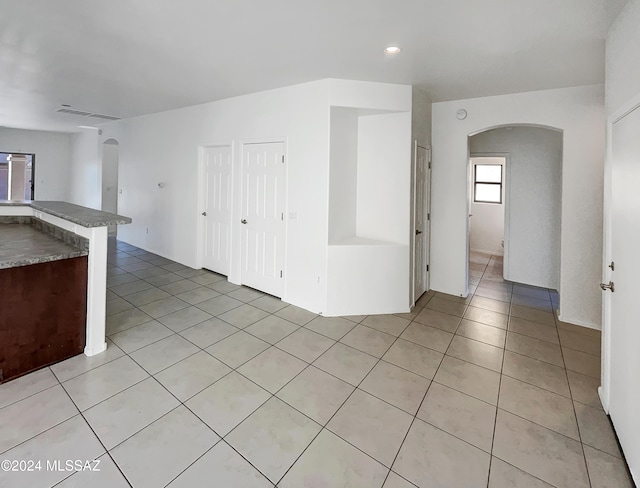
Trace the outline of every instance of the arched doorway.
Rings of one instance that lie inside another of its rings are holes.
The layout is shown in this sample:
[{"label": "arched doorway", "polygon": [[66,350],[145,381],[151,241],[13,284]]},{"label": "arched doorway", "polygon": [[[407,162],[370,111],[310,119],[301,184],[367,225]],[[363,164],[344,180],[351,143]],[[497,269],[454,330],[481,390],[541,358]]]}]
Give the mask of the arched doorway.
[{"label": "arched doorway", "polygon": [[[119,144],[117,140],[110,138],[103,142],[102,161],[102,192],[101,209],[107,212],[118,213],[118,172],[119,150]],[[109,234],[115,236],[117,232],[117,226],[109,226]]]},{"label": "arched doorway", "polygon": [[487,128],[469,135],[468,201],[469,215],[467,230],[468,279],[470,292],[475,292],[478,287],[491,287],[497,291],[488,293],[498,295],[501,289],[497,282],[505,281],[554,290],[560,289],[560,270],[563,134],[559,129],[534,125],[512,125]]}]

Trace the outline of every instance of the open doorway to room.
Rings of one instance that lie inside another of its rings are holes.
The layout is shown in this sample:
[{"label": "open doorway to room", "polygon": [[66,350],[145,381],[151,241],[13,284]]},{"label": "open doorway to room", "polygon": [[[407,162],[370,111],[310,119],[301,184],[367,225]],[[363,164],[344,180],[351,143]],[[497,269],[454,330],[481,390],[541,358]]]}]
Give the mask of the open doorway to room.
[{"label": "open doorway to room", "polygon": [[[114,139],[108,139],[103,143],[102,162],[102,199],[101,210],[117,214],[118,210],[118,196],[119,192],[118,185],[119,142]],[[117,225],[109,226],[109,236],[117,236]]]},{"label": "open doorway to room", "polygon": [[0,200],[33,200],[35,193],[35,154],[0,152]]},{"label": "open doorway to room", "polygon": [[502,278],[503,272],[505,211],[505,178],[507,155],[495,154],[476,154],[472,153],[470,159],[470,175],[471,179],[469,205],[469,281],[470,291],[474,292],[484,274]]},{"label": "open doorway to room", "polygon": [[523,125],[488,129],[469,136],[469,220],[468,224],[469,292],[481,296],[550,312],[558,307],[558,291],[560,283],[560,256],[563,133],[558,130],[545,127]]}]

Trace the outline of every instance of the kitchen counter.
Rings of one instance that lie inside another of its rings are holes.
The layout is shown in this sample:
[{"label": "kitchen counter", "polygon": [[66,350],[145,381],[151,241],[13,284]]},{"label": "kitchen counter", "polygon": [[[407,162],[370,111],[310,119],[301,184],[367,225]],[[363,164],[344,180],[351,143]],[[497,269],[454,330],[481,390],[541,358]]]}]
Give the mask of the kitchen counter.
[{"label": "kitchen counter", "polygon": [[66,242],[25,223],[4,223],[0,222],[0,269],[29,265],[89,255],[87,251]]},{"label": "kitchen counter", "polygon": [[[130,218],[65,202],[51,201],[0,201],[0,221],[6,223],[0,225],[20,224],[26,227],[32,226],[62,243],[63,247],[48,248],[52,241],[47,241],[45,253],[37,254],[45,249],[35,244],[28,252],[17,243],[11,243],[12,237],[0,235],[0,245],[6,248],[3,254],[4,269],[0,269],[0,274],[20,274],[27,283],[40,280],[26,275],[36,271],[38,267],[47,268],[49,273],[54,273],[60,267],[67,267],[66,273],[71,277],[66,280],[58,279],[51,279],[46,286],[30,287],[31,291],[55,291],[57,286],[74,283],[84,283],[84,290],[81,294],[84,298],[85,305],[77,303],[77,311],[84,307],[83,320],[86,326],[86,334],[75,335],[76,339],[84,343],[84,352],[88,357],[98,354],[106,349],[105,333],[107,260],[107,241],[109,227],[132,222]],[[74,254],[79,251],[79,255],[65,259],[55,259],[67,253]],[[50,294],[37,299],[38,301],[49,300]],[[37,260],[36,264],[28,265],[31,259]],[[2,234],[16,231],[7,231],[0,227]],[[13,237],[26,237],[17,233]],[[83,269],[85,277],[81,276]]]},{"label": "kitchen counter", "polygon": [[45,212],[49,214],[88,228],[106,226],[125,224],[131,223],[131,218],[118,215],[111,213],[80,206],[66,202],[58,201],[32,201],[10,200],[0,201],[0,206],[15,206],[30,207],[35,210]]}]

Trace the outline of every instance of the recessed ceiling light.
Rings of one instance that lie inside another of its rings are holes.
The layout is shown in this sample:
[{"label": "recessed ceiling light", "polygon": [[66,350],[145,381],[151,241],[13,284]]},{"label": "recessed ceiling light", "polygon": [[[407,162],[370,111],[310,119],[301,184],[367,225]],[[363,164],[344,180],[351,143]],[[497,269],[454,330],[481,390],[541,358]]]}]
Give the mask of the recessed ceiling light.
[{"label": "recessed ceiling light", "polygon": [[82,129],[99,130],[99,128],[94,126],[80,125],[77,126],[77,127]]},{"label": "recessed ceiling light", "polygon": [[396,46],[389,46],[384,49],[384,53],[387,54],[398,54],[401,52],[401,48]]}]

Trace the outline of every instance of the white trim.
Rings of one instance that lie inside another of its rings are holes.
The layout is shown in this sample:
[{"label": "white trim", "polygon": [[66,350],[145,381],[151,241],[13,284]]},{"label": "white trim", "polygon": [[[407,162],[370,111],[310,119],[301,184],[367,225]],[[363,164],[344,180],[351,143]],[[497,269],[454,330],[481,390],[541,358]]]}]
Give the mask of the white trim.
[{"label": "white trim", "polygon": [[412,189],[412,206],[413,218],[410,224],[410,247],[411,257],[410,261],[412,264],[410,272],[410,308],[414,306],[416,302],[415,277],[416,273],[415,270],[416,266],[415,253],[415,235],[417,217],[416,216],[416,204],[417,198],[416,194],[417,182],[417,157],[418,141],[417,138],[413,140],[413,154],[412,177],[413,188]]},{"label": "white trim", "polygon": [[595,330],[601,330],[601,328],[596,324],[586,322],[579,320],[572,319],[570,318],[565,320],[562,315],[561,313],[558,313],[557,317],[559,321],[569,324],[583,327]]},{"label": "white trim", "polygon": [[486,254],[503,256],[504,254],[503,252],[499,252],[487,250],[477,249],[471,249],[470,247],[470,252],[481,253]]}]

